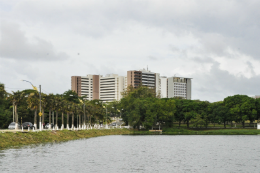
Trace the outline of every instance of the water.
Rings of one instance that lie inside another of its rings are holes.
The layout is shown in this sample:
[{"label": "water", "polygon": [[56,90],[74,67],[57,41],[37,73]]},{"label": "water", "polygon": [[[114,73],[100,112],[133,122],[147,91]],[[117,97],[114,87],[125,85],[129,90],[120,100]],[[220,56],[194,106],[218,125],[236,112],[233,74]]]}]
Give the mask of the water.
[{"label": "water", "polygon": [[66,142],[50,144],[32,145],[20,148],[14,148],[0,151],[0,172],[42,172],[46,173],[53,172],[106,172],[104,173],[116,172],[193,172],[260,172],[260,168],[259,164],[260,158],[260,136],[175,136],[158,135],[154,136],[106,136]]}]

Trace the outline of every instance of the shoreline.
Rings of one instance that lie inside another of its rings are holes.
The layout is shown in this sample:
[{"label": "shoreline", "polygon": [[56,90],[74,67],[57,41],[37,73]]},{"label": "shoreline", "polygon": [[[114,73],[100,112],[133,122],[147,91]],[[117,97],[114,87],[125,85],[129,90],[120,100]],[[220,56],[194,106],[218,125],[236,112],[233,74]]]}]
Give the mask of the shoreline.
[{"label": "shoreline", "polygon": [[52,142],[60,142],[72,140],[83,139],[94,137],[112,135],[260,135],[260,130],[254,129],[223,129],[205,130],[181,129],[170,128],[163,130],[162,134],[154,132],[144,131],[131,130],[127,129],[102,129],[82,130],[76,131],[68,130],[40,131],[32,132],[34,131],[26,132],[18,132],[14,131],[10,132],[0,132],[0,150],[6,149],[17,146],[21,146],[33,144],[38,144]]},{"label": "shoreline", "polygon": [[131,131],[127,129],[103,129],[101,130],[97,129],[93,129],[91,130],[80,130],[76,131],[66,130],[43,131],[29,132],[4,132],[0,133],[0,150],[6,149],[17,146],[22,146],[32,144],[38,144],[52,142],[61,142],[65,141],[81,139],[101,136],[114,135],[118,135],[131,134]]}]

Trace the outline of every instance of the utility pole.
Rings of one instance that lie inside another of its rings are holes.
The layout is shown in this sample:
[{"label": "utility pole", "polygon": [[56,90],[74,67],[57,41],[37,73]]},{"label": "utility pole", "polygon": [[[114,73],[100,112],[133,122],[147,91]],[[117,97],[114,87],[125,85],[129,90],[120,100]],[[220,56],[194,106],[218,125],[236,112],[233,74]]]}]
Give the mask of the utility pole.
[{"label": "utility pole", "polygon": [[107,105],[106,108],[106,129],[108,129],[107,118]]},{"label": "utility pole", "polygon": [[87,128],[86,127],[86,121],[85,108],[85,101],[84,103],[84,119],[83,117],[84,121],[83,125],[84,123],[84,128],[83,129]]},{"label": "utility pole", "polygon": [[39,114],[40,118],[39,117],[40,121],[39,124],[40,128],[40,132],[42,129],[42,125],[41,118],[42,114],[41,109],[41,85],[39,85],[39,92],[40,106],[40,110]]},{"label": "utility pole", "polygon": [[16,102],[13,102],[13,122],[15,122],[14,119],[14,110],[15,104],[14,103]]}]

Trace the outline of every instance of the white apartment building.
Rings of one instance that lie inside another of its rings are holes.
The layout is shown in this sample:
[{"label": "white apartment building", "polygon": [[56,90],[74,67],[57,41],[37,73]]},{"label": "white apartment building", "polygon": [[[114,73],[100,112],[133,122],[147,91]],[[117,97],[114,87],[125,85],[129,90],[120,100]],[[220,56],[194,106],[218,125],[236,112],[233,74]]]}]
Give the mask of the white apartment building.
[{"label": "white apartment building", "polygon": [[168,98],[168,78],[165,76],[161,76],[160,81],[161,86],[160,87],[161,91],[160,89],[161,93],[159,94],[161,94],[161,98]]},{"label": "white apartment building", "polygon": [[123,92],[125,87],[126,80],[124,76],[119,76],[116,74],[109,74],[105,76],[100,75],[96,75],[78,76],[72,76],[71,83],[71,89],[76,92],[79,96],[86,96],[88,100],[101,99],[99,100],[105,101],[107,102],[116,100],[119,101],[122,97],[121,92]]},{"label": "white apartment building", "polygon": [[177,77],[175,76],[173,77],[169,77],[167,81],[168,87],[167,85],[168,91],[168,98],[176,97],[180,97],[191,100],[191,80],[192,78]]},{"label": "white apartment building", "polygon": [[100,99],[107,102],[116,100],[119,101],[122,97],[122,92],[128,87],[126,86],[132,85],[135,89],[141,85],[146,86],[150,88],[154,88],[157,95],[160,94],[161,98],[166,98],[181,97],[187,99],[191,99],[191,78],[179,77],[174,76],[168,78],[165,76],[160,77],[160,73],[155,73],[148,70],[143,69],[141,70],[136,70],[128,71],[127,76],[119,76],[116,74],[109,74],[103,77],[102,75],[73,76],[71,78],[71,89],[76,92],[80,96],[86,96],[88,100]]}]

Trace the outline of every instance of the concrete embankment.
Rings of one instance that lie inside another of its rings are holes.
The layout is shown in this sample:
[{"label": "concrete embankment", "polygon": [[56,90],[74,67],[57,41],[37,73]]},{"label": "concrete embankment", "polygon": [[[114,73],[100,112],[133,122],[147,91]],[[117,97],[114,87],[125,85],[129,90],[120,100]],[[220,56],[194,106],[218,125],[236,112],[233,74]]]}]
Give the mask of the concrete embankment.
[{"label": "concrete embankment", "polygon": [[51,131],[31,132],[4,132],[0,133],[0,149],[4,149],[9,147],[25,145],[32,144],[36,144],[50,142],[58,142],[71,140],[101,136],[110,135],[114,135],[131,134],[131,131],[127,129],[106,129],[100,130],[95,129],[91,130],[87,130],[73,131],[68,130],[56,131]]}]

